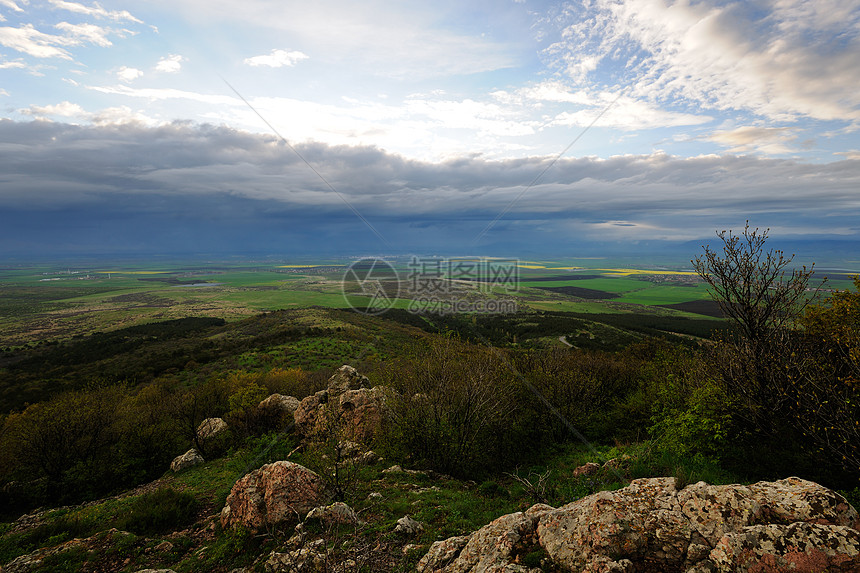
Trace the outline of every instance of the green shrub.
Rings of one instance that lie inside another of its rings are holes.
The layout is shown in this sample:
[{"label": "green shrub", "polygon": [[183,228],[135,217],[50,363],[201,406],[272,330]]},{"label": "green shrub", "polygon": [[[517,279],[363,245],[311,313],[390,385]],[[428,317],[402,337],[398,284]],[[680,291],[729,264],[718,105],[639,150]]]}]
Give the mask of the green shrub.
[{"label": "green shrub", "polygon": [[440,337],[427,341],[410,355],[394,363],[383,374],[385,384],[396,390],[386,399],[389,414],[378,445],[383,455],[412,465],[436,470],[447,474],[474,477],[507,463],[525,447],[535,447],[523,439],[522,415],[516,380],[504,358],[492,350],[467,344],[453,338]]},{"label": "green shrub", "polygon": [[77,537],[87,537],[93,534],[97,529],[96,523],[90,520],[61,516],[55,519],[51,519],[45,523],[27,532],[16,534],[6,534],[0,538],[0,563],[6,563],[17,557],[42,547],[52,546]]},{"label": "green shrub", "polygon": [[170,488],[163,488],[153,492],[144,494],[134,500],[126,513],[117,520],[116,528],[141,534],[164,532],[193,522],[198,508],[198,503],[194,496],[185,492],[178,492]]}]

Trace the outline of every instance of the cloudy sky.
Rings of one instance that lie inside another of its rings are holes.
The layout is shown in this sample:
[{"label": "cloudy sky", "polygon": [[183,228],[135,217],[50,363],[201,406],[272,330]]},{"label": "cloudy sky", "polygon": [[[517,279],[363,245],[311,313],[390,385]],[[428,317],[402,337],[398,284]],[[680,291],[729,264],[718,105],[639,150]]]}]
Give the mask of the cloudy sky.
[{"label": "cloudy sky", "polygon": [[746,218],[778,238],[859,240],[860,201],[860,0],[766,0],[750,1],[588,0],[568,2],[521,0],[422,1],[162,0],[133,1],[0,0],[0,256],[21,256],[87,253],[400,252],[579,254],[589,245],[669,245],[711,238],[715,229],[742,227]]}]

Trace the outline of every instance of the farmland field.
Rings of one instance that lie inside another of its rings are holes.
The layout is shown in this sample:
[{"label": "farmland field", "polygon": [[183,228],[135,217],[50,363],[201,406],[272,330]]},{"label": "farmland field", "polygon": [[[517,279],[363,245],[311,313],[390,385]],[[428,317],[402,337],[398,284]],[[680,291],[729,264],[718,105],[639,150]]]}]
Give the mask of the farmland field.
[{"label": "farmland field", "polygon": [[[366,307],[372,294],[353,288],[344,296],[343,279],[352,259],[331,259],[315,261],[152,261],[31,264],[0,264],[0,346],[12,347],[108,331],[140,324],[193,316],[238,320],[261,312],[317,306],[333,308]],[[575,259],[548,261],[520,261],[516,270],[516,284],[490,285],[471,279],[451,281],[446,298],[473,301],[515,300],[518,309],[599,314],[635,313],[653,315],[672,315],[705,318],[717,315],[705,284],[688,267],[631,269],[629,264],[613,266],[605,260]],[[407,276],[415,271],[414,260],[393,258],[388,260],[400,280],[381,284],[392,308],[407,309],[416,297],[407,292]],[[831,271],[830,289],[851,287],[850,270]]]}]

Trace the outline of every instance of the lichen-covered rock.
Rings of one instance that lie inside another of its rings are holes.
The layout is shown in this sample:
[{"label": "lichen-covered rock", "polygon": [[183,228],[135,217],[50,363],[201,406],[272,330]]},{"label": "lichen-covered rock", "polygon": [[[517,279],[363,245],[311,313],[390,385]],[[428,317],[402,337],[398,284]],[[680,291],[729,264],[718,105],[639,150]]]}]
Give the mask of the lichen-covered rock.
[{"label": "lichen-covered rock", "polygon": [[574,469],[572,473],[573,477],[588,476],[593,475],[597,473],[601,470],[602,466],[600,464],[589,462],[585,464]]},{"label": "lichen-covered rock", "polygon": [[174,472],[178,472],[191,467],[204,463],[204,458],[193,448],[183,454],[174,458],[170,465],[170,469]]},{"label": "lichen-covered rock", "polygon": [[304,438],[312,440],[330,438],[333,432],[339,440],[369,444],[377,433],[382,421],[384,409],[384,390],[380,387],[371,389],[363,386],[368,382],[367,378],[359,374],[351,366],[343,366],[330,378],[328,388],[302,400],[294,414],[294,418],[297,430]]},{"label": "lichen-covered rock", "polygon": [[268,410],[277,411],[291,418],[296,410],[300,405],[300,401],[296,398],[292,396],[288,396],[275,393],[260,402],[258,408],[262,410]]},{"label": "lichen-covered rock", "polygon": [[424,530],[424,526],[419,522],[407,515],[397,520],[394,530],[394,532],[402,535],[409,536],[416,535]]},{"label": "lichen-covered rock", "polygon": [[366,377],[358,373],[356,369],[348,365],[343,365],[329,378],[327,389],[329,394],[335,396],[349,390],[356,390],[363,387],[366,387],[369,381]]},{"label": "lichen-covered rock", "polygon": [[636,479],[628,487],[612,492],[600,492],[547,513],[540,519],[539,530],[540,542],[555,563],[572,570],[582,570],[598,558],[615,560],[625,559],[644,564],[661,563],[654,571],[680,569],[683,565],[687,547],[693,539],[693,529],[680,511],[676,496],[675,478]]},{"label": "lichen-covered rock", "polygon": [[839,494],[815,483],[795,477],[772,482],[760,482],[749,486],[735,485],[714,486],[701,482],[691,485],[679,492],[678,497],[685,515],[696,529],[713,547],[727,532],[737,531],[742,527],[756,524],[806,522],[853,527],[858,526],[858,513]]},{"label": "lichen-covered rock", "polygon": [[[294,419],[297,431],[301,435],[307,438],[315,435],[324,428],[323,411],[324,406],[328,401],[328,394],[327,390],[321,390],[313,395],[305,397],[300,403],[294,414]],[[318,425],[318,418],[321,419]]]},{"label": "lichen-covered rock", "polygon": [[298,464],[286,461],[278,461],[253,471],[238,480],[231,490],[221,514],[221,523],[224,528],[240,524],[252,530],[260,530],[269,525],[278,525],[296,523],[311,510],[327,501],[328,496],[321,478],[314,472]]},{"label": "lichen-covered rock", "polygon": [[745,485],[714,486],[701,482],[688,486],[678,493],[678,502],[684,515],[690,522],[692,527],[702,535],[709,546],[713,547],[726,532],[737,530],[742,527],[753,523],[761,517],[762,509],[753,492]]},{"label": "lichen-covered rock", "polygon": [[206,440],[213,438],[228,428],[227,423],[221,418],[207,418],[201,422],[196,431],[199,439]]},{"label": "lichen-covered rock", "polygon": [[355,525],[359,523],[359,518],[353,509],[348,505],[342,502],[336,502],[330,505],[315,507],[306,516],[305,520],[318,520],[326,524],[351,525]]},{"label": "lichen-covered rock", "polygon": [[320,539],[294,550],[281,553],[273,551],[269,556],[264,566],[266,573],[323,573],[327,571],[327,554],[324,540]]},{"label": "lichen-covered rock", "polygon": [[839,494],[816,483],[796,477],[790,477],[776,482],[758,482],[748,487],[761,507],[761,515],[757,521],[790,523],[795,522],[804,522],[828,525],[839,525],[860,529],[860,518],[857,511]]},{"label": "lichen-covered rock", "polygon": [[[518,563],[519,557],[534,550],[538,546],[537,527],[540,518],[553,508],[542,504],[533,507],[525,512],[518,512],[500,517],[471,535],[453,560],[449,558],[458,544],[455,537],[446,541],[447,545],[441,546],[434,545],[419,565],[419,571],[425,572],[466,573],[480,573],[492,571],[525,572],[530,570]],[[429,557],[432,552],[435,557]]]},{"label": "lichen-covered rock", "polygon": [[353,441],[366,444],[370,444],[381,426],[383,413],[383,403],[380,389],[361,388],[354,390],[347,390],[340,395],[338,400],[341,414],[343,418],[345,434]]},{"label": "lichen-covered rock", "polygon": [[419,573],[430,573],[441,571],[456,558],[472,536],[470,535],[452,537],[441,541],[434,542],[428,551],[420,560],[416,568]]},{"label": "lichen-covered rock", "polygon": [[591,573],[765,573],[860,572],[860,536],[856,511],[838,494],[811,482],[796,478],[746,485],[713,486],[700,482],[678,491],[674,478],[635,479],[628,487],[612,492],[600,492],[556,509],[538,505],[524,514],[515,513],[500,518],[471,535],[467,543],[435,544],[419,564],[419,571],[449,573],[519,570],[518,556],[540,545],[548,556],[553,569]]},{"label": "lichen-covered rock", "polygon": [[789,525],[756,525],[744,527],[739,531],[725,534],[711,553],[709,561],[715,566],[714,570],[720,573],[853,573],[860,571],[860,532],[853,528],[804,522],[796,522]]}]

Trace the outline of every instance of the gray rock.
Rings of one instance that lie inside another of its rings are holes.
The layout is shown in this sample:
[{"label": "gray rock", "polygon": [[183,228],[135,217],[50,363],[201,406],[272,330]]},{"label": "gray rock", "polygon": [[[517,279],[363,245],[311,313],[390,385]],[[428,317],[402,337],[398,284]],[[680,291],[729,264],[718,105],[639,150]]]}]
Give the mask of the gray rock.
[{"label": "gray rock", "polygon": [[348,365],[342,365],[329,380],[327,389],[330,396],[337,396],[348,390],[357,390],[361,388],[366,387],[369,381],[366,377],[358,373],[356,369]]},{"label": "gray rock", "polygon": [[330,505],[314,507],[306,516],[305,520],[318,520],[327,524],[356,525],[359,523],[359,519],[353,508],[342,502],[336,502]]},{"label": "gray rock", "polygon": [[407,515],[397,520],[394,530],[394,532],[402,535],[409,536],[416,535],[424,530],[423,524],[415,520],[408,515]]},{"label": "gray rock", "polygon": [[460,538],[435,543],[419,563],[418,571],[446,573],[510,572],[523,570],[519,558],[526,552],[541,549],[548,553],[551,569],[592,573],[675,572],[698,573],[784,573],[805,571],[860,572],[860,535],[857,512],[837,493],[797,477],[749,485],[712,486],[701,482],[678,491],[674,478],[635,479],[630,485],[617,491],[597,493],[557,509],[537,505],[526,512],[504,515],[471,535],[466,543]]},{"label": "gray rock", "polygon": [[431,546],[427,553],[419,562],[417,566],[418,573],[430,573],[436,571],[442,571],[457,557],[468,542],[471,535],[452,537],[445,540],[434,542]]},{"label": "gray rock", "polygon": [[204,458],[193,448],[183,454],[174,458],[170,465],[170,469],[174,472],[178,472],[197,465],[204,463]]},{"label": "gray rock", "polygon": [[710,561],[719,573],[760,573],[803,571],[819,571],[831,573],[855,573],[860,571],[860,533],[855,529],[843,526],[823,525],[805,522],[796,522],[789,525],[772,524],[746,526],[739,531],[726,534],[710,553]]},{"label": "gray rock", "polygon": [[252,530],[260,530],[270,525],[275,525],[296,523],[312,509],[326,502],[328,496],[321,478],[314,472],[298,464],[286,461],[279,461],[261,467],[240,478],[232,488],[220,517],[222,526],[226,528],[240,524]]},{"label": "gray rock", "polygon": [[275,393],[260,402],[257,408],[264,409],[271,409],[279,411],[286,415],[292,417],[300,404],[300,401],[296,398],[292,396],[288,396]]},{"label": "gray rock", "polygon": [[222,418],[207,418],[201,422],[196,431],[199,438],[203,440],[211,439],[227,429],[229,427]]}]

